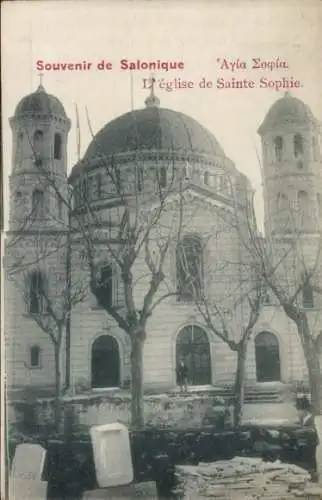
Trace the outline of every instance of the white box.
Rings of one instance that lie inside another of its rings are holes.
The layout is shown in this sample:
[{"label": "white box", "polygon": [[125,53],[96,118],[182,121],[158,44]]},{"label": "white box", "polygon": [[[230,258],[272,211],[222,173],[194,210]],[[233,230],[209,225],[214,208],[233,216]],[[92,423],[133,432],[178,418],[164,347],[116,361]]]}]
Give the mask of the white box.
[{"label": "white box", "polygon": [[128,484],[133,481],[133,468],[130,444],[130,440],[128,428],[124,425],[120,423],[91,426],[90,433],[92,442],[94,457],[94,461],[98,485],[103,488]]}]

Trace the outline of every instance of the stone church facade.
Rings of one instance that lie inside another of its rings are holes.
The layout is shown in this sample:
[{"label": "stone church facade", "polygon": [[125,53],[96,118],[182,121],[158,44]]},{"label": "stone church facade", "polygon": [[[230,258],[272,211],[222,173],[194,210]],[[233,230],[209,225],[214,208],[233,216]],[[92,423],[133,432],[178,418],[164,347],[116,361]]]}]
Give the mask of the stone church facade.
[{"label": "stone church facade", "polygon": [[[41,286],[56,304],[64,299],[63,283],[71,223],[66,205],[60,201],[74,191],[74,212],[81,211],[84,198],[98,216],[111,239],[117,234],[117,208],[115,191],[104,170],[104,161],[114,161],[130,185],[134,184],[140,192],[149,181],[149,173],[156,166],[165,186],[170,165],[182,171],[189,189],[184,210],[190,221],[183,236],[199,242],[208,238],[211,243],[204,258],[209,270],[225,259],[235,262],[243,258],[243,245],[232,231],[217,231],[219,220],[215,217],[218,209],[228,213],[237,212],[242,225],[247,223],[245,207],[252,203],[253,191],[249,181],[228,158],[214,136],[191,117],[162,107],[154,94],[147,98],[145,108],[127,113],[110,122],[94,137],[83,158],[67,174],[67,146],[71,123],[61,102],[40,85],[37,90],[20,101],[10,122],[13,139],[13,155],[10,179],[10,210],[4,262],[6,271],[5,298],[5,332],[8,386],[12,389],[28,387],[47,388],[54,385],[55,362],[53,344],[46,333],[38,326],[34,316],[42,312],[44,317],[48,314],[36,291]],[[322,179],[319,125],[309,108],[297,98],[287,94],[271,107],[258,131],[261,137],[266,233],[282,244],[286,235],[291,235],[300,223],[304,250],[309,256],[321,232],[321,211]],[[148,322],[143,364],[144,382],[147,388],[165,390],[177,387],[176,369],[179,358],[184,357],[189,367],[189,383],[193,386],[220,386],[233,384],[236,362],[235,354],[207,328],[191,301],[172,296],[165,300],[155,309]],[[88,285],[83,298],[73,307],[70,322],[70,362],[72,385],[96,389],[111,387],[128,387],[130,380],[130,342],[127,336],[98,304]],[[272,297],[268,296],[249,343],[247,352],[246,381],[250,385],[274,382],[288,383],[306,379],[305,363],[295,326],[287,317]],[[74,237],[71,248],[71,281],[75,283],[86,274],[80,255],[83,241]],[[308,309],[317,337],[322,329],[320,314],[321,306],[311,290],[306,290],[302,306]],[[217,278],[208,292],[222,298],[238,288],[240,277],[237,272],[228,280]],[[165,263],[164,271],[171,286],[177,287],[178,266],[176,251],[172,248]],[[133,269],[138,282],[135,291],[139,303],[146,290],[144,259],[138,258]],[[121,284],[111,270],[113,278],[108,292],[113,303],[124,304]],[[237,336],[245,320],[241,309],[233,319],[233,330]],[[64,377],[66,338],[59,359]],[[142,169],[138,177],[132,175],[138,156]],[[53,181],[61,196],[51,186]]]}]

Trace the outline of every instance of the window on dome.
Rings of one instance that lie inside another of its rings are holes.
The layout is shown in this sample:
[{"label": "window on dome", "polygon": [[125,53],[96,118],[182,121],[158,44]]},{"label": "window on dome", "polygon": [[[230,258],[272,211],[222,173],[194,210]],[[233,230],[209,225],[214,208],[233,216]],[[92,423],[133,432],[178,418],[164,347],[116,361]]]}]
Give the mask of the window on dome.
[{"label": "window on dome", "polygon": [[138,166],[137,169],[137,190],[141,192],[143,190],[144,176],[143,168],[140,166]]},{"label": "window on dome", "polygon": [[318,146],[317,141],[315,136],[313,136],[312,139],[312,144],[313,160],[316,161],[317,161],[318,157]]},{"label": "window on dome", "polygon": [[62,143],[61,134],[57,133],[55,133],[54,138],[54,159],[61,159],[61,155]]},{"label": "window on dome", "polygon": [[318,216],[321,217],[322,213],[321,201],[321,197],[319,193],[316,195],[317,201],[317,208]]},{"label": "window on dome", "polygon": [[303,155],[304,150],[303,145],[303,138],[301,134],[295,134],[293,138],[293,144],[294,154],[295,158],[302,157]]},{"label": "window on dome", "polygon": [[161,168],[159,172],[159,187],[161,188],[165,188],[167,185],[167,171],[165,167],[161,167]]},{"label": "window on dome", "polygon": [[210,176],[209,178],[209,173],[210,172],[206,171],[204,173],[204,183],[205,185],[209,185],[210,181],[209,183]]},{"label": "window on dome", "polygon": [[29,354],[29,364],[30,368],[39,368],[40,366],[40,347],[37,345],[33,345],[35,346],[30,347]]},{"label": "window on dome", "polygon": [[96,196],[99,200],[101,198],[102,194],[102,175],[99,173],[97,173],[95,178],[96,180]]},{"label": "window on dome", "polygon": [[44,197],[44,193],[43,191],[39,189],[35,189],[32,194],[32,214],[36,217],[42,217],[44,216],[45,208]]},{"label": "window on dome", "polygon": [[200,237],[193,235],[186,235],[183,239],[177,246],[176,251],[176,274],[177,282],[178,300],[185,300],[189,301],[197,299],[201,297],[203,286],[203,256],[202,243]]},{"label": "window on dome", "polygon": [[276,160],[279,162],[281,162],[283,158],[283,139],[281,136],[277,136],[274,140],[275,154]]}]

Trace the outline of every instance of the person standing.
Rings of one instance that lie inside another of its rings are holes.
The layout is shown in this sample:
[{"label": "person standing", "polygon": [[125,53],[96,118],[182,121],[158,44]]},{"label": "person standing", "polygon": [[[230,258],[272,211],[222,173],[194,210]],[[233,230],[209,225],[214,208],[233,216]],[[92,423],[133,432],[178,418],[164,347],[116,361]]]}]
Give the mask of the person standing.
[{"label": "person standing", "polygon": [[177,377],[178,383],[180,387],[180,392],[187,392],[188,386],[188,368],[183,358],[181,358],[179,362],[179,364],[177,368]]}]

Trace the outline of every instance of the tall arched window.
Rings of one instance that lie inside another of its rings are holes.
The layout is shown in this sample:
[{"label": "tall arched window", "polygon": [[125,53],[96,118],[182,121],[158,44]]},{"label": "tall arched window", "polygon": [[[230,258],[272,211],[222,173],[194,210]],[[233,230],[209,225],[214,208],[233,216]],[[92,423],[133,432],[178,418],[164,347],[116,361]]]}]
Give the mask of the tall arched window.
[{"label": "tall arched window", "polygon": [[46,306],[47,304],[45,290],[45,282],[43,274],[39,271],[35,271],[30,275],[29,290],[29,312],[33,314],[40,314],[46,311]]},{"label": "tall arched window", "polygon": [[201,238],[195,235],[186,235],[177,246],[176,251],[176,275],[178,296],[179,300],[187,300],[192,301],[200,298],[202,293],[203,285],[203,252]]},{"label": "tall arched window", "polygon": [[33,137],[33,145],[36,162],[37,160],[41,160],[43,159],[44,137],[43,131],[40,130],[36,130]]},{"label": "tall arched window", "polygon": [[276,159],[278,162],[282,161],[283,157],[283,139],[281,136],[277,136],[274,140],[275,155]]},{"label": "tall arched window", "polygon": [[315,136],[313,136],[312,139],[312,150],[313,160],[316,161],[318,160],[318,144],[317,140]]},{"label": "tall arched window", "polygon": [[280,381],[281,377],[280,368],[280,360],[279,345],[277,337],[272,332],[260,332],[255,339],[255,351],[256,373],[258,382],[263,382]]},{"label": "tall arched window", "polygon": [[61,134],[57,133],[55,133],[54,138],[54,159],[61,159],[62,147],[62,141]]},{"label": "tall arched window", "polygon": [[113,264],[106,263],[102,264],[98,267],[96,279],[96,296],[98,305],[104,307],[110,307],[114,305],[114,279]]},{"label": "tall arched window", "polygon": [[39,368],[40,366],[40,348],[38,345],[34,345],[30,347],[29,354],[29,364],[31,368]]},{"label": "tall arched window", "polygon": [[293,138],[293,146],[294,154],[295,158],[302,157],[303,155],[304,150],[303,143],[303,138],[301,134],[295,134]]},{"label": "tall arched window", "polygon": [[310,309],[314,307],[314,295],[313,288],[310,282],[306,281],[302,289],[302,300],[303,308]]},{"label": "tall arched window", "polygon": [[96,195],[97,199],[100,199],[102,195],[102,176],[99,172],[95,177],[96,183]]},{"label": "tall arched window", "polygon": [[37,217],[42,217],[44,216],[45,208],[44,197],[44,193],[42,190],[35,188],[32,194],[32,214]]},{"label": "tall arched window", "polygon": [[194,325],[190,325],[183,328],[179,333],[176,340],[176,361],[177,383],[179,383],[178,376],[178,369],[180,361],[183,360],[188,370],[188,385],[206,385],[211,384],[211,365],[210,344],[206,332],[198,326]]}]

